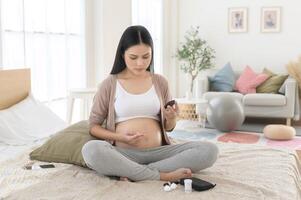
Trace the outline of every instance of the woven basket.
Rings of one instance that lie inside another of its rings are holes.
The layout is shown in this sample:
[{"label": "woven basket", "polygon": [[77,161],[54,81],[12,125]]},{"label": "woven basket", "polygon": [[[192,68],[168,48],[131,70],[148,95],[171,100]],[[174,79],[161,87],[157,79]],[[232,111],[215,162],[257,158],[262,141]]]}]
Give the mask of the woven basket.
[{"label": "woven basket", "polygon": [[178,104],[179,108],[179,114],[178,118],[179,120],[183,119],[188,120],[197,121],[198,119],[198,115],[196,113],[196,105],[194,104]]}]

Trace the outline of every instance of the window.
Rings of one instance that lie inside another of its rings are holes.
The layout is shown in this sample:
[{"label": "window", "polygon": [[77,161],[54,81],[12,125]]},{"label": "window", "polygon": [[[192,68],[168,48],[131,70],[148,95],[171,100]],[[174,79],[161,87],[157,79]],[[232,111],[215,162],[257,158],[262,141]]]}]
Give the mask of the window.
[{"label": "window", "polygon": [[162,0],[132,0],[132,24],[135,25],[142,25],[146,27],[148,29],[152,36],[154,44],[154,69],[156,73],[158,73],[162,74],[162,27],[163,21],[162,23],[163,18],[162,9]]},{"label": "window", "polygon": [[86,85],[85,54],[84,35],[84,0],[0,0],[1,6],[1,11],[0,54],[0,63],[4,69],[28,67],[31,68],[32,82],[32,92],[37,99],[48,102],[58,99],[62,99],[66,97],[68,88],[85,87]]}]

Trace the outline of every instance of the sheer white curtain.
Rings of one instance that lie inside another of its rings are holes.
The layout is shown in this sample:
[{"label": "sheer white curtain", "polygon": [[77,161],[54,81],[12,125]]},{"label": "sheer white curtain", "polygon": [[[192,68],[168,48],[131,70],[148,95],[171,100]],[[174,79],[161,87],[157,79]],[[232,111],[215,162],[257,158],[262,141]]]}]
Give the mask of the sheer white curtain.
[{"label": "sheer white curtain", "polygon": [[152,36],[154,43],[154,69],[156,73],[158,73],[162,74],[163,70],[162,69],[162,51],[163,53],[162,41],[163,15],[162,11],[163,7],[163,0],[132,0],[132,24],[135,25],[142,25],[146,27],[148,29]]},{"label": "sheer white curtain", "polygon": [[84,0],[0,0],[1,10],[1,28],[0,39],[1,37],[0,55],[3,68],[10,68],[27,67],[31,68],[32,76],[32,92],[37,99],[48,102],[57,99],[62,99],[66,97],[68,88],[85,87],[86,83],[85,55],[84,34],[84,16],[85,5]]}]

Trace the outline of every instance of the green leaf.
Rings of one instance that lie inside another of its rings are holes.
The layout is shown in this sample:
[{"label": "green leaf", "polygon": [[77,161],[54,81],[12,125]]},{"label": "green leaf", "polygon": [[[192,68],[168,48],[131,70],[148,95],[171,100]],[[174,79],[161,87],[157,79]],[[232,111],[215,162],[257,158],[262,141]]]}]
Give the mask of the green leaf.
[{"label": "green leaf", "polygon": [[184,71],[185,73],[189,73],[190,74],[192,78],[197,76],[198,72],[202,70],[209,69],[213,67],[213,61],[215,58],[215,52],[207,43],[207,41],[202,39],[199,35],[199,27],[190,27],[192,28],[188,31],[187,31],[184,37],[184,43],[181,43],[179,48],[176,50],[176,54],[175,56],[180,62],[180,69]]}]

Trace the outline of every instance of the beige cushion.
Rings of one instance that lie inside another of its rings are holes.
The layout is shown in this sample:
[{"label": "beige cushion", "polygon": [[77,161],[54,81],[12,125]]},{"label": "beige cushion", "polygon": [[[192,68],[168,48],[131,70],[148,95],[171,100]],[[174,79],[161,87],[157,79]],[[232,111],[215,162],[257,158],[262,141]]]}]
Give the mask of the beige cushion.
[{"label": "beige cushion", "polygon": [[269,125],[265,126],[263,130],[264,134],[265,137],[274,140],[289,140],[293,138],[296,134],[296,132],[294,128],[290,126],[283,125],[277,124],[272,124],[274,125]]},{"label": "beige cushion", "polygon": [[234,97],[232,98],[239,100],[237,101],[242,102],[243,96],[241,93],[235,92],[206,92],[203,96],[203,98],[209,101],[214,98],[217,97],[225,96],[229,96]]},{"label": "beige cushion", "polygon": [[246,94],[243,99],[243,105],[254,106],[285,106],[287,102],[286,103],[286,98],[284,95],[278,94],[260,93],[256,93],[252,94]]},{"label": "beige cushion", "polygon": [[88,121],[81,121],[61,131],[56,134],[44,144],[36,149],[30,153],[30,158],[34,160],[38,160],[42,161],[66,163],[78,165],[86,167],[85,163],[82,156],[81,150],[84,144],[90,140],[96,139],[89,134]]},{"label": "beige cushion", "polygon": [[288,77],[288,75],[279,75],[275,74],[269,70],[265,68],[264,69],[263,73],[264,73],[271,77],[269,78],[264,82],[256,88],[256,92],[259,93],[278,93],[278,92],[280,88],[284,82]]}]

